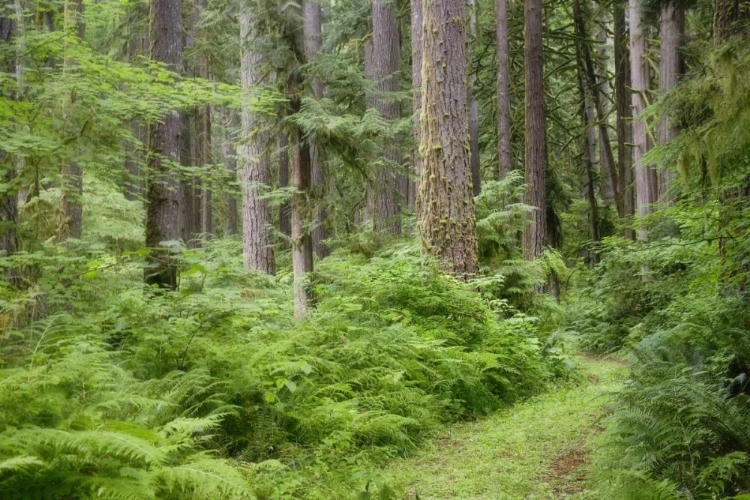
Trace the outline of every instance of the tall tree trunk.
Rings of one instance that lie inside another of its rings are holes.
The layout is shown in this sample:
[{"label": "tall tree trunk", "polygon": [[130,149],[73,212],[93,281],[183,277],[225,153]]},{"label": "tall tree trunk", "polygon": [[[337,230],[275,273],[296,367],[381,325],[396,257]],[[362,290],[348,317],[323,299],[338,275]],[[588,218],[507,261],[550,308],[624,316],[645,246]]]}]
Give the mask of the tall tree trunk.
[{"label": "tall tree trunk", "polygon": [[422,35],[422,54],[423,98],[420,118],[421,134],[420,152],[422,161],[418,206],[419,222],[423,251],[440,259],[446,269],[465,279],[477,273],[478,265],[474,207],[471,186],[471,179],[467,108],[466,59],[466,42],[464,24],[464,0],[426,0],[424,4]]},{"label": "tall tree trunk", "polygon": [[[303,136],[303,132],[296,127],[292,132],[294,152],[292,164],[291,181],[295,191],[292,201],[291,224],[292,254],[292,260],[294,280],[294,315],[298,318],[304,317],[312,304],[312,290],[309,282],[310,276],[313,271],[313,252],[311,235],[307,229],[310,225],[311,209],[308,202],[311,180],[311,168],[310,149]],[[292,102],[292,108],[294,112],[299,112],[299,99],[294,98]],[[293,92],[297,85],[292,84]]]},{"label": "tall tree trunk", "polygon": [[[614,42],[616,119],[618,161],[618,177],[620,181],[620,193],[623,212],[621,215],[626,218],[632,217],[634,213],[633,170],[632,131],[631,120],[632,116],[630,87],[631,83],[629,41],[629,34],[625,19],[626,1],[618,0],[614,2]],[[629,228],[624,235],[632,239],[636,236]]]},{"label": "tall tree trunk", "polygon": [[[209,238],[213,233],[212,189],[210,179],[210,174],[201,180],[201,203],[200,207],[201,223],[201,232],[204,238]],[[211,113],[211,106],[207,104],[204,107],[201,114],[201,123],[202,127],[201,140],[201,156],[203,171],[208,173],[212,166],[213,161],[212,154],[212,136]]]},{"label": "tall tree trunk", "polygon": [[[619,198],[619,191],[617,175],[617,171],[610,167],[615,164],[609,137],[607,118],[602,100],[602,92],[598,81],[586,24],[588,9],[584,11],[579,0],[573,0],[573,7],[574,19],[578,34],[583,67],[586,77],[584,81],[590,88],[588,93],[596,110],[600,141],[601,159],[603,170],[609,174],[609,182],[615,199]],[[618,213],[622,213],[622,207],[618,206]]]},{"label": "tall tree trunk", "polygon": [[[134,201],[140,199],[144,193],[144,178],[142,168],[143,158],[142,149],[147,144],[148,138],[148,127],[135,118],[130,121],[130,127],[134,136],[138,140],[125,146],[127,148],[124,167],[127,175],[124,193],[127,200]],[[149,47],[148,34],[141,36],[134,36],[128,43],[128,61],[134,63],[140,55],[148,55]]]},{"label": "tall tree trunk", "polygon": [[504,179],[512,169],[511,146],[511,121],[510,114],[511,110],[510,93],[509,31],[508,26],[508,0],[497,0],[496,5],[497,71],[497,107],[499,160],[500,178]]},{"label": "tall tree trunk", "polygon": [[[289,179],[290,175],[289,166],[289,143],[288,136],[285,132],[281,132],[278,137],[279,163],[279,187],[284,188],[289,186]],[[279,228],[282,234],[289,236],[291,235],[291,203],[286,199],[279,207]]]},{"label": "tall tree trunk", "polygon": [[525,203],[535,208],[531,215],[531,223],[524,228],[524,258],[531,261],[542,254],[545,242],[546,226],[546,141],[544,96],[543,23],[542,0],[525,0],[525,106],[526,112],[525,139],[525,161],[526,167],[525,178],[526,184]]},{"label": "tall tree trunk", "polygon": [[[162,121],[151,124],[149,132],[146,231],[146,244],[150,249],[148,260],[150,265],[145,271],[145,283],[173,289],[177,288],[177,267],[170,249],[162,246],[162,242],[173,242],[179,239],[179,191],[171,165],[180,163],[180,112],[175,110],[165,116]],[[180,70],[182,51],[181,29],[182,25],[181,0],[150,0],[150,28],[151,60],[164,63],[170,71],[176,72]]]},{"label": "tall tree trunk", "polygon": [[[647,132],[647,124],[642,115],[646,107],[646,94],[649,89],[650,78],[648,62],[646,58],[646,35],[641,6],[641,2],[637,0],[630,0],[630,46],[632,87],[632,108],[634,116],[633,123],[633,153],[635,177],[636,201],[637,214],[641,217],[648,215],[651,211],[651,206],[654,201],[653,193],[654,189],[652,169],[643,163],[643,156],[647,153],[649,146]],[[648,231],[641,227],[638,231],[638,239],[645,242],[648,238]]]},{"label": "tall tree trunk", "polygon": [[[17,227],[18,218],[17,177],[15,165],[12,156],[0,147],[0,168],[2,168],[2,186],[0,190],[0,256],[4,258],[12,257],[18,250]],[[4,0],[0,5],[0,71],[7,74],[14,74],[16,62],[12,51],[2,50],[14,43],[16,35],[17,25],[14,7],[14,0]],[[19,286],[21,281],[18,269],[14,266],[9,266],[4,268],[5,277],[11,286]],[[16,97],[9,91],[7,95],[0,94],[5,99],[11,100]]]},{"label": "tall tree trunk", "polygon": [[412,54],[412,80],[414,124],[413,127],[416,150],[413,154],[414,168],[413,174],[416,179],[411,183],[410,190],[411,195],[408,201],[410,206],[416,205],[416,194],[418,190],[418,181],[421,171],[421,156],[419,152],[420,139],[421,135],[420,120],[422,93],[422,23],[423,19],[422,12],[422,0],[411,0],[411,32]]},{"label": "tall tree trunk", "polygon": [[[681,7],[677,7],[673,4],[669,4],[661,9],[660,24],[660,40],[659,89],[660,96],[666,94],[676,86],[681,72],[681,64],[679,50],[684,31],[684,12]],[[659,202],[674,203],[675,197],[671,190],[674,172],[668,168],[662,168],[659,180]],[[664,145],[672,141],[677,135],[677,129],[666,114],[659,123],[659,144]]]},{"label": "tall tree trunk", "polygon": [[[224,159],[229,179],[234,183],[237,179],[237,154],[235,144],[234,136],[237,126],[237,115],[235,110],[231,109],[225,109],[222,113],[223,128],[224,132],[221,147],[222,155]],[[225,196],[225,201],[227,209],[227,233],[231,235],[239,235],[238,210],[237,198],[230,193]]]},{"label": "tall tree trunk", "polygon": [[[83,173],[77,159],[74,157],[63,163],[61,174],[62,209],[65,219],[60,236],[60,241],[64,241],[70,238],[79,239],[82,233],[83,215],[82,199],[83,191]],[[68,37],[77,36],[79,40],[83,40],[85,33],[85,25],[83,17],[83,0],[66,0],[64,6],[64,29]],[[64,69],[66,73],[73,70],[73,61],[67,54],[64,61]],[[69,112],[73,111],[72,97],[66,104]],[[74,144],[74,151],[78,148]],[[70,48],[69,43],[66,48]]]},{"label": "tall tree trunk", "polygon": [[[269,201],[261,195],[270,183],[271,174],[270,159],[267,149],[267,138],[262,128],[258,114],[252,111],[246,104],[242,109],[242,126],[244,141],[239,148],[243,167],[241,176],[243,196],[243,242],[245,267],[259,270],[269,274],[275,274],[275,264],[270,225],[272,219]],[[240,13],[240,27],[242,54],[241,59],[241,86],[247,98],[261,83],[261,66],[263,58],[259,48],[260,37],[257,17],[246,6]]]},{"label": "tall tree trunk", "polygon": [[[323,242],[328,238],[326,227],[327,212],[324,206],[326,193],[326,180],[322,162],[321,149],[316,145],[310,144],[310,156],[312,173],[311,186],[311,192],[315,206],[314,223],[312,234],[313,249],[316,256],[321,259],[328,255],[328,251]],[[315,61],[322,46],[321,7],[317,0],[305,0],[304,5],[304,42],[305,56],[308,62]],[[313,98],[322,99],[324,92],[324,84],[319,78],[314,78],[312,82]]]},{"label": "tall tree trunk", "polygon": [[[197,181],[190,175],[182,175],[179,180],[180,216],[180,238],[187,247],[194,247],[198,242],[198,235],[200,231],[200,199]],[[181,130],[180,141],[181,147],[180,164],[190,170],[198,165],[198,142],[196,126],[197,120],[197,110],[194,108],[181,114]]]},{"label": "tall tree trunk", "polygon": [[[593,171],[592,153],[594,148],[591,140],[596,138],[592,134],[595,119],[590,108],[589,99],[590,87],[587,86],[587,76],[584,65],[582,51],[580,45],[586,41],[582,38],[576,48],[576,54],[579,92],[581,100],[581,108],[580,112],[582,125],[581,140],[581,172],[582,192],[588,201],[589,209],[589,230],[592,242],[597,243],[601,240],[600,234],[598,210],[595,188],[595,177]],[[596,249],[587,248],[585,252],[587,262],[590,266],[598,263],[598,255]]]},{"label": "tall tree trunk", "polygon": [[[469,65],[469,84],[468,88],[469,102],[469,129],[470,151],[471,174],[473,195],[476,196],[480,194],[481,190],[481,168],[479,142],[479,105],[475,95],[476,89],[476,74],[473,70],[472,65]],[[477,40],[477,4],[476,0],[467,0],[468,12],[469,40],[469,46]],[[471,61],[471,51],[467,50],[468,57]]]},{"label": "tall tree trunk", "polygon": [[[600,174],[602,197],[607,207],[614,205],[622,216],[622,210],[621,195],[622,187],[612,151],[609,135],[604,136],[600,128],[599,139]],[[607,11],[601,8],[600,19],[597,30],[597,41],[599,48],[595,62],[597,74],[599,97],[602,107],[605,126],[605,130],[609,130],[609,118],[611,110],[609,97],[610,93],[610,81],[608,73],[609,54],[607,48]],[[612,183],[616,178],[617,186]],[[609,155],[605,149],[609,148]]]},{"label": "tall tree trunk", "polygon": [[738,32],[741,27],[737,24],[742,16],[750,16],[747,12],[749,2],[746,0],[714,0],[714,17],[713,22],[714,42],[717,46],[728,40],[730,36]]},{"label": "tall tree trunk", "polygon": [[[400,103],[394,97],[399,88],[398,74],[400,59],[399,28],[394,3],[389,0],[373,0],[372,5],[374,78],[376,83],[375,107],[384,119],[390,122],[400,119],[401,115]],[[401,164],[401,151],[392,139],[383,145],[383,156],[384,164],[378,168],[374,193],[374,231],[395,234],[401,234],[401,225],[399,205],[402,201],[400,194],[403,194],[403,179],[398,170]]]}]

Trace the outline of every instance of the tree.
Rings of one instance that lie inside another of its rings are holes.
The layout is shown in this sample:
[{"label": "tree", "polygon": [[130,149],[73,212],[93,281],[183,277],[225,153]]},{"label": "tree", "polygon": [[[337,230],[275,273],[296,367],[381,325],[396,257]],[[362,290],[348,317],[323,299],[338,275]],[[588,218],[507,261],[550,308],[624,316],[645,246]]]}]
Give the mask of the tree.
[{"label": "tree", "polygon": [[[414,118],[414,123],[413,127],[416,150],[413,154],[414,170],[414,174],[417,180],[421,174],[422,166],[421,156],[419,153],[419,146],[421,139],[420,117],[422,101],[422,24],[423,20],[422,9],[422,0],[411,0],[411,31],[412,53],[412,103]],[[410,197],[409,204],[416,204],[416,194],[418,190],[418,182],[416,179],[410,187],[409,193],[415,193]]]},{"label": "tree", "polygon": [[511,147],[511,129],[510,72],[509,49],[508,14],[508,0],[497,0],[496,7],[497,78],[497,126],[500,178],[504,179],[512,168]]},{"label": "tree", "polygon": [[[71,158],[63,164],[61,175],[62,207],[65,219],[59,240],[64,241],[70,238],[80,238],[82,233],[83,217],[82,197],[83,193],[83,172],[76,158]],[[67,37],[76,38],[82,41],[85,35],[85,24],[83,18],[84,5],[82,0],[66,0],[64,4],[64,30]],[[73,61],[67,54],[64,63],[64,71],[69,72],[73,70]],[[69,101],[65,104],[69,111],[72,111],[73,103]]]},{"label": "tree", "polygon": [[[12,156],[0,147],[0,166],[3,170],[2,177],[3,186],[0,190],[0,255],[5,258],[10,257],[17,253],[18,249],[17,224],[18,220],[17,181],[16,168]],[[14,73],[16,61],[11,51],[3,50],[15,42],[17,26],[14,9],[14,0],[5,0],[0,5],[0,72],[10,74]],[[10,284],[16,286],[20,284],[20,276],[16,267],[8,265],[5,269],[5,274]],[[1,97],[10,100],[15,97],[12,92],[3,90]]]},{"label": "tree", "polygon": [[422,167],[417,205],[423,252],[437,257],[447,269],[463,280],[477,273],[478,267],[474,207],[471,186],[470,154],[468,136],[465,21],[463,0],[426,0],[423,5],[422,44],[422,106],[420,116],[421,139],[420,152]]},{"label": "tree", "polygon": [[542,254],[545,242],[546,226],[546,128],[544,102],[544,80],[542,0],[525,0],[525,104],[526,114],[525,137],[525,178],[526,182],[525,203],[535,208],[531,215],[531,223],[524,228],[524,257],[528,260],[533,260]]},{"label": "tree", "polygon": [[[659,94],[663,95],[669,92],[676,86],[681,70],[681,60],[679,52],[684,31],[684,10],[673,2],[662,7],[660,15],[660,48],[659,71]],[[671,191],[671,185],[675,175],[669,168],[662,168],[659,179],[659,202],[672,202],[674,197]],[[675,125],[666,113],[659,122],[659,144],[664,145],[675,139],[677,132]]]},{"label": "tree", "polygon": [[[473,195],[476,196],[481,192],[481,169],[479,139],[479,103],[475,96],[476,90],[476,74],[470,64],[469,69],[469,84],[468,88],[469,102],[469,122],[470,158],[472,178]],[[469,40],[470,44],[476,41],[477,35],[477,4],[476,0],[468,0],[468,14]]]},{"label": "tree", "polygon": [[243,245],[245,266],[271,274],[275,274],[275,262],[270,229],[271,217],[270,205],[268,199],[263,197],[263,191],[269,186],[271,177],[270,157],[267,148],[267,137],[257,112],[252,110],[249,101],[259,85],[263,84],[262,73],[263,56],[259,48],[261,42],[259,20],[247,6],[240,11],[240,32],[242,52],[241,59],[241,82],[245,99],[242,109],[242,123],[243,139],[239,148],[242,163],[241,183],[243,194]]},{"label": "tree", "polygon": [[[619,191],[617,173],[613,166],[614,162],[609,136],[607,117],[602,99],[602,88],[596,74],[596,69],[586,26],[586,20],[589,9],[583,10],[580,0],[573,0],[573,15],[579,40],[580,54],[582,69],[585,73],[585,86],[584,90],[594,106],[597,119],[597,126],[599,131],[602,169],[609,177],[607,184],[611,190],[613,199],[619,199]],[[618,212],[622,214],[622,208],[618,206]]]},{"label": "tree", "polygon": [[[222,113],[222,123],[224,132],[221,144],[222,155],[226,164],[227,174],[231,181],[237,181],[237,153],[235,145],[236,140],[234,136],[238,123],[237,114],[235,110],[231,109],[224,109]],[[234,194],[228,193],[225,198],[227,210],[227,230],[228,234],[233,235],[239,234],[238,210],[237,200]]]},{"label": "tree", "polygon": [[[323,242],[327,237],[326,224],[327,212],[324,206],[326,189],[326,178],[322,162],[322,150],[316,145],[310,144],[310,157],[312,173],[311,182],[311,192],[316,204],[314,218],[314,226],[311,233],[314,253],[320,258],[324,258],[329,253]],[[305,56],[308,62],[313,62],[317,57],[321,49],[322,40],[321,25],[321,6],[316,0],[304,2],[304,25],[303,29]],[[316,77],[311,82],[313,99],[322,99],[324,92],[323,82]]]},{"label": "tree", "polygon": [[[652,169],[643,163],[643,156],[647,153],[649,146],[647,131],[647,124],[642,115],[646,107],[646,94],[649,89],[650,75],[648,63],[646,56],[646,35],[640,0],[630,0],[630,46],[632,89],[633,133],[633,155],[635,176],[636,208],[638,215],[642,217],[650,213],[652,204],[655,200],[653,194],[654,189]],[[638,239],[645,242],[648,237],[647,229],[641,227],[638,231]]]},{"label": "tree", "polygon": [[[148,167],[146,229],[146,244],[150,251],[148,258],[149,267],[145,270],[145,282],[150,285],[173,289],[177,288],[177,268],[169,246],[179,239],[179,193],[172,167],[180,162],[180,112],[175,110],[163,117],[162,121],[152,124],[149,131],[147,169]],[[182,50],[181,28],[182,24],[181,0],[150,0],[150,56],[153,61],[164,63],[169,70],[178,72],[181,64]]]},{"label": "tree", "polygon": [[[280,188],[285,188],[289,186],[289,178],[290,174],[289,167],[289,142],[287,133],[282,131],[278,137],[278,166],[279,170],[278,175]],[[291,206],[288,200],[284,200],[279,207],[279,229],[283,235],[291,236]]]},{"label": "tree", "polygon": [[[372,45],[373,71],[376,87],[375,107],[383,118],[391,122],[401,118],[401,107],[394,95],[399,89],[398,73],[400,61],[399,29],[394,3],[389,0],[373,0],[372,5],[373,40]],[[383,146],[383,165],[378,168],[374,190],[373,224],[375,231],[396,234],[401,233],[401,223],[399,213],[399,204],[405,199],[404,178],[399,172],[401,161],[401,149],[392,141],[387,141],[391,143]]]},{"label": "tree", "polygon": [[[632,127],[630,121],[632,116],[631,105],[631,82],[629,42],[629,35],[625,18],[625,1],[615,1],[614,6],[614,36],[615,92],[616,122],[618,161],[618,177],[620,181],[620,194],[623,213],[622,217],[631,217],[634,213],[633,178]],[[632,239],[635,235],[628,229],[625,234]]]}]

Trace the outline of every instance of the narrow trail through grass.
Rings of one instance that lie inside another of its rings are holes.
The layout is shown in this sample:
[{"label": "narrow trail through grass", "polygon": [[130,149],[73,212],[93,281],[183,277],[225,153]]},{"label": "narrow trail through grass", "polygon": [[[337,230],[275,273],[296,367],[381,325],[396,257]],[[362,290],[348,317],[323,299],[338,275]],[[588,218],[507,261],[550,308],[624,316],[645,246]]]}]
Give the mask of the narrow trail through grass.
[{"label": "narrow trail through grass", "polygon": [[624,367],[613,360],[584,358],[579,360],[585,379],[577,385],[546,393],[480,421],[453,426],[446,434],[436,440],[430,448],[410,458],[396,461],[390,465],[386,473],[393,483],[405,485],[410,497],[425,500],[452,499],[480,500],[561,499],[594,499],[586,490],[593,438],[601,431],[600,419],[609,400],[607,394],[620,385]]}]

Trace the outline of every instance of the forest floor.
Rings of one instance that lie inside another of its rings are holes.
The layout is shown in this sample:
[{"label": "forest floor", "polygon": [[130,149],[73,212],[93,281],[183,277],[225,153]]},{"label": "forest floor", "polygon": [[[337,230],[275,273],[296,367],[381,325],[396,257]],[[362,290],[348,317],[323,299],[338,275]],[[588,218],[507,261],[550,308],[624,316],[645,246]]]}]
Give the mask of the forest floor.
[{"label": "forest floor", "polygon": [[584,378],[579,384],[546,393],[521,403],[488,418],[452,426],[443,436],[437,438],[429,448],[412,457],[391,463],[386,472],[392,484],[404,484],[410,499],[429,500],[447,499],[488,500],[595,499],[594,493],[587,491],[588,474],[595,437],[602,431],[601,418],[609,401],[608,394],[620,386],[625,367],[616,360],[585,357],[578,360]]}]

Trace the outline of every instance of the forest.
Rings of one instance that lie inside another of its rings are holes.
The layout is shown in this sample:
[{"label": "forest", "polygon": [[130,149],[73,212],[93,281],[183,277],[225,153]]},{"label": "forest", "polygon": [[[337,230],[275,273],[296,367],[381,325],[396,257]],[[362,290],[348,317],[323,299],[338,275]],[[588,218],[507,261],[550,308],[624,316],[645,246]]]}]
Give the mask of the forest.
[{"label": "forest", "polygon": [[750,500],[750,0],[0,0],[0,498],[40,500],[529,499],[684,500]]}]

